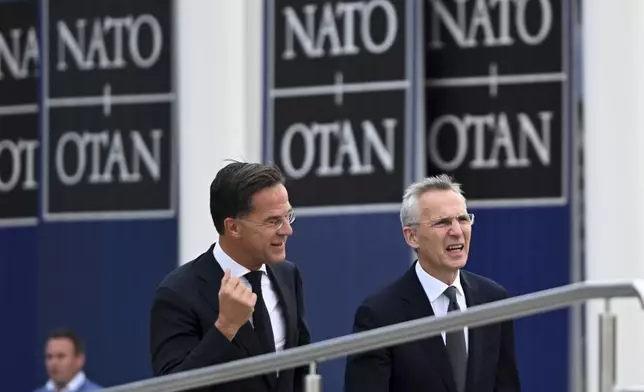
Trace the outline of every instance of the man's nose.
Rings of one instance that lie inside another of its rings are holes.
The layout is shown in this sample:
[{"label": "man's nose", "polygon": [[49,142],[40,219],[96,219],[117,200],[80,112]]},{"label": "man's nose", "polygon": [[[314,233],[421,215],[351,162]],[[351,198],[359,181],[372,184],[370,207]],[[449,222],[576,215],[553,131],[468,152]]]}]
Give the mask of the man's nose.
[{"label": "man's nose", "polygon": [[453,219],[448,233],[453,236],[459,236],[463,235],[463,230],[458,220],[454,219]]},{"label": "man's nose", "polygon": [[284,221],[282,227],[278,230],[278,234],[281,235],[288,235],[288,236],[292,235],[293,231],[293,229],[291,225],[292,224],[287,221]]}]

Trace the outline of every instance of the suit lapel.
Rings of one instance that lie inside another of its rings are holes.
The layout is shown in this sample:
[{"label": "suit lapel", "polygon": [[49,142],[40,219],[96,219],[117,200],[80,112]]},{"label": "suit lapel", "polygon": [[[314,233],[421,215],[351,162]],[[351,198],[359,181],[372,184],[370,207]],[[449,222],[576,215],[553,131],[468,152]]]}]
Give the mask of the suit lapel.
[{"label": "suit lapel", "polygon": [[[468,355],[467,374],[466,391],[471,392],[476,391],[476,385],[478,385],[478,377],[480,373],[480,368],[483,360],[482,355],[481,344],[484,340],[482,335],[484,328],[468,328]],[[483,298],[476,285],[468,277],[467,272],[461,270],[460,275],[462,284],[466,299],[466,303],[468,308],[479,305],[483,303]]]},{"label": "suit lapel", "polygon": [[223,271],[213,256],[213,246],[197,260],[195,267],[200,280],[199,285],[199,292],[213,310],[215,315],[218,315],[219,311],[219,305],[218,294],[224,273]]},{"label": "suit lapel", "polygon": [[[434,314],[431,304],[415,272],[415,262],[403,277],[402,288],[403,288],[402,297],[406,304],[406,309],[407,315],[410,320],[433,316]],[[444,341],[440,335],[428,338],[417,342],[423,346],[423,351],[426,352],[431,362],[431,368],[435,368],[440,375],[448,391],[456,392],[457,390]]]},{"label": "suit lapel", "polygon": [[283,274],[283,269],[276,268],[272,266],[267,265],[267,269],[269,277],[277,294],[279,302],[283,310],[286,328],[286,337],[285,348],[290,348],[296,346],[296,338],[297,334],[296,323],[296,307],[294,294],[291,288],[287,283],[289,278]]},{"label": "suit lapel", "polygon": [[[197,269],[198,275],[201,279],[199,290],[201,294],[210,305],[216,316],[219,312],[219,301],[218,294],[224,273],[219,264],[214,257],[213,253],[214,243],[198,262]],[[258,340],[254,330],[250,322],[246,322],[239,330],[233,340],[233,343],[237,343],[240,346],[247,352],[248,356],[255,356],[261,354]],[[269,385],[273,382],[268,374],[262,377]]]}]

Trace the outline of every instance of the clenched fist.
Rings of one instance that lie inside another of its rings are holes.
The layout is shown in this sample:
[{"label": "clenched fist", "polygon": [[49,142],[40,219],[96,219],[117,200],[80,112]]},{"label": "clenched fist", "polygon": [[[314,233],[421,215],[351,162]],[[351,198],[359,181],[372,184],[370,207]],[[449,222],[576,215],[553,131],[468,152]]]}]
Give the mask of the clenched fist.
[{"label": "clenched fist", "polygon": [[219,314],[215,326],[231,341],[237,332],[251,317],[257,300],[257,295],[237,278],[231,277],[230,270],[227,268],[225,274],[221,282],[219,293]]}]

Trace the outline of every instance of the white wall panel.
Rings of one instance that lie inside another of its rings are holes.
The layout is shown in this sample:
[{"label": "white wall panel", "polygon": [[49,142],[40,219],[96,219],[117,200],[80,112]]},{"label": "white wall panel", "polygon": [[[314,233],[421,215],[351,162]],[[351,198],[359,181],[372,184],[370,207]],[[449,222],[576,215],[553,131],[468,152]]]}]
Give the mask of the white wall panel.
[{"label": "white wall panel", "polygon": [[178,64],[180,176],[180,258],[179,263],[185,263],[202,252],[218,237],[209,214],[209,185],[218,170],[226,164],[225,159],[256,161],[260,160],[261,142],[261,89],[262,71],[261,56],[262,2],[258,0],[233,1],[191,0],[179,0],[177,4],[176,20],[178,24]]},{"label": "white wall panel", "polygon": [[[644,215],[644,154],[644,100],[644,3],[640,0],[621,0],[617,2],[601,0],[586,0],[583,4],[585,131],[586,233],[586,279],[591,280],[628,280],[644,277],[644,231],[641,225]],[[644,374],[642,370],[642,355],[644,351],[644,313],[635,300],[617,300],[612,302],[612,309],[618,317],[617,368],[617,380],[620,385],[644,384]],[[587,316],[587,392],[597,391],[598,379],[598,313],[603,310],[603,303],[597,302],[590,306]]]}]

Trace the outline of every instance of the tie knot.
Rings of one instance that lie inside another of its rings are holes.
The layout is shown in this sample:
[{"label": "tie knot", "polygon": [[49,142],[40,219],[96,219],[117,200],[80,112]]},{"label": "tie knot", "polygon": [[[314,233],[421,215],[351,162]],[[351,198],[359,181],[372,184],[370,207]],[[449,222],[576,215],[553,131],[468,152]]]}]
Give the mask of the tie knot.
[{"label": "tie knot", "polygon": [[446,290],[445,288],[444,294],[446,295],[450,302],[457,302],[456,297],[457,291],[456,287],[452,286],[449,286]]},{"label": "tie knot", "polygon": [[246,274],[245,276],[248,280],[251,285],[253,292],[257,293],[261,291],[261,281],[262,273],[261,269],[256,271],[252,271]]}]

